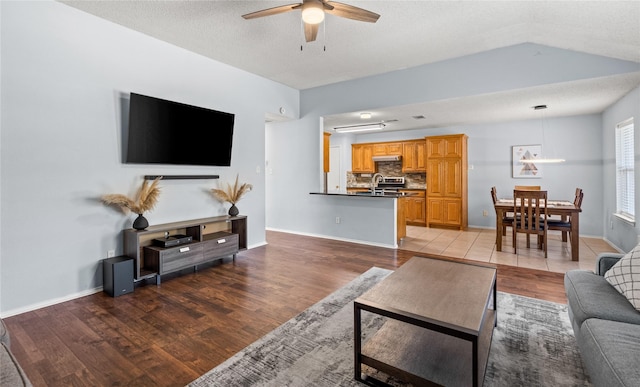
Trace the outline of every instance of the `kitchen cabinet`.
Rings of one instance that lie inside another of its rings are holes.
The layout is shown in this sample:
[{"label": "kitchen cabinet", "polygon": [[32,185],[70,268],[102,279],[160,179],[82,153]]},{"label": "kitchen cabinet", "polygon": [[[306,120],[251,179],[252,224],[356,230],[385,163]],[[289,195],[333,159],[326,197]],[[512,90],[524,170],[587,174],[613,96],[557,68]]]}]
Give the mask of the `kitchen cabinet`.
[{"label": "kitchen cabinet", "polygon": [[427,226],[455,227],[463,230],[467,228],[468,197],[467,188],[467,136],[463,134],[454,135],[434,136],[426,138],[426,144],[427,196],[426,200],[427,210]]},{"label": "kitchen cabinet", "polygon": [[402,143],[403,148],[402,153],[402,172],[407,173],[415,173],[426,172],[426,156],[425,152],[426,148],[426,140],[416,140],[414,141],[406,141]]},{"label": "kitchen cabinet", "polygon": [[[466,158],[466,155],[467,135],[443,135],[445,136],[434,136],[426,138],[427,151],[428,157],[432,158],[451,157]],[[463,140],[460,136],[464,136]]]},{"label": "kitchen cabinet", "polygon": [[406,224],[410,225],[419,226],[426,226],[426,195],[424,190],[401,190],[401,192],[406,192],[414,195],[405,197],[406,202],[405,207],[405,212]]},{"label": "kitchen cabinet", "polygon": [[330,139],[331,133],[324,132],[323,135],[323,169],[324,173],[326,173],[330,172]]},{"label": "kitchen cabinet", "polygon": [[375,165],[372,158],[373,156],[373,144],[352,144],[352,173],[375,173]]},{"label": "kitchen cabinet", "polygon": [[374,156],[381,156],[402,155],[403,153],[403,147],[401,142],[394,142],[390,143],[385,142],[385,143],[372,143],[373,148],[372,151]]}]

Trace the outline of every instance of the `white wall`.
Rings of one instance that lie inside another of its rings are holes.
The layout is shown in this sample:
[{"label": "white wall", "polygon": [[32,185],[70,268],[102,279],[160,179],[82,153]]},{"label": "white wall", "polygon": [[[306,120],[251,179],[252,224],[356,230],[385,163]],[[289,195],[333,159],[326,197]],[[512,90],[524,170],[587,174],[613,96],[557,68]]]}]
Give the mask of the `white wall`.
[{"label": "white wall", "polygon": [[[100,196],[107,193],[133,194],[146,174],[220,174],[221,182],[233,180],[238,172],[242,181],[252,183],[254,188],[238,205],[242,214],[248,215],[249,247],[265,243],[264,117],[267,112],[276,113],[281,106],[296,117],[299,110],[299,91],[214,61],[90,15],[57,2],[1,2],[2,83],[0,148],[1,186],[0,314],[8,315],[94,291],[102,285],[101,260],[111,248],[122,254],[121,230],[130,227],[134,216],[127,217],[99,202]],[[122,107],[131,91],[232,113],[236,117],[231,168],[122,165],[120,139],[123,122]],[[228,206],[217,202],[207,192],[219,183],[211,180],[162,181],[162,192],[157,208],[145,215],[151,224],[156,224],[225,214]]]},{"label": "white wall", "polygon": [[[273,143],[289,140],[288,148],[296,148],[289,151],[279,147],[267,150],[269,162],[279,165],[278,175],[296,177],[295,183],[269,185],[269,195],[279,199],[268,203],[267,211],[270,215],[267,226],[271,228],[323,235],[331,235],[331,230],[318,229],[317,224],[333,218],[335,211],[328,200],[322,205],[310,206],[308,192],[322,191],[321,166],[321,139],[319,121],[322,116],[459,97],[524,88],[560,82],[618,74],[640,70],[640,64],[532,44],[523,44],[423,66],[301,91],[301,120],[277,124],[267,133],[278,137]],[[568,162],[560,166],[546,166],[544,182],[552,196],[571,197],[578,185],[585,189],[584,210],[581,219],[581,235],[602,236],[603,211],[598,204],[602,197],[602,140],[598,132],[602,131],[600,114],[550,120],[549,126],[559,125],[559,131],[545,134],[556,144],[564,144],[553,149],[567,155]],[[470,226],[492,227],[493,218],[481,216],[483,209],[489,209],[489,189],[494,184],[503,193],[517,181],[511,178],[511,145],[517,145],[543,142],[526,134],[527,128],[539,128],[540,123],[535,121],[513,123],[488,124],[424,131],[432,134],[464,132],[469,135],[469,162],[478,168],[469,172]],[[360,238],[366,242],[366,232]]]},{"label": "white wall", "polygon": [[[638,193],[638,187],[640,183],[640,87],[635,89],[603,113],[603,126],[601,139],[603,146],[603,161],[604,165],[603,180],[603,209],[604,213],[603,224],[605,238],[626,252],[638,244],[638,235],[640,235],[640,215],[638,211],[640,207],[640,197]],[[631,117],[634,117],[635,163],[635,177],[636,195],[635,199],[636,219],[635,226],[612,215],[616,210],[616,191],[615,186],[616,182],[615,159],[615,128],[617,124]]]}]

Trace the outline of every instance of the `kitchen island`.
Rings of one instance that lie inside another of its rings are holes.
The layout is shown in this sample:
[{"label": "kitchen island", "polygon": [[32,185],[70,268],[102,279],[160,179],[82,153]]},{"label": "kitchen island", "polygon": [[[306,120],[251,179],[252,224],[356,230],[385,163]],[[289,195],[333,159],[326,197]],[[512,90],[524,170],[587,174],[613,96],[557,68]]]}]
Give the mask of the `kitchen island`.
[{"label": "kitchen island", "polygon": [[336,214],[319,214],[319,220],[324,221],[335,218],[335,224],[331,222],[332,238],[353,242],[370,244],[383,247],[397,248],[400,240],[406,236],[406,225],[405,212],[406,198],[412,193],[390,192],[373,193],[369,192],[343,192],[333,193],[311,192],[313,202],[317,202],[318,209],[325,206],[327,200],[331,201],[331,208]]}]

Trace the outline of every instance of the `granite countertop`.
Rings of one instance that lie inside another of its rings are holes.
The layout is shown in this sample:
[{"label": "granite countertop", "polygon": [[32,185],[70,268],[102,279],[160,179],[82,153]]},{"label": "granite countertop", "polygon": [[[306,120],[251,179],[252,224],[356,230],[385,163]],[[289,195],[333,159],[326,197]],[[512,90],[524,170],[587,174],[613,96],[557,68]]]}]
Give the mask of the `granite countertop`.
[{"label": "granite countertop", "polygon": [[[401,190],[426,190],[426,186],[411,186],[409,187],[405,187],[399,189]],[[352,189],[370,189],[370,185],[351,185],[353,186],[349,186],[346,188],[347,190]]]},{"label": "granite countertop", "polygon": [[330,193],[318,192],[312,192],[309,194],[315,195],[338,196],[362,197],[367,198],[395,198],[408,197],[418,195],[412,193],[390,192],[378,193],[374,194],[369,192],[350,192],[352,193],[346,192]]}]

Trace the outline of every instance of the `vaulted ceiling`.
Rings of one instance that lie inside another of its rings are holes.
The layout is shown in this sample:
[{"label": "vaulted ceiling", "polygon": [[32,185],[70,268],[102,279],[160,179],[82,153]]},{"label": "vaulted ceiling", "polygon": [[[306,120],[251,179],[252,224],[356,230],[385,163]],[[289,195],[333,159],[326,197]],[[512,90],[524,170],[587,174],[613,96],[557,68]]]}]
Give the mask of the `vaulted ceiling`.
[{"label": "vaulted ceiling", "polygon": [[[291,1],[62,1],[71,6],[213,59],[301,90],[440,61],[522,43],[534,43],[640,63],[640,1],[341,1],[382,15],[376,24],[360,22],[328,15],[315,42],[305,44],[299,11],[246,21],[241,15],[262,9],[287,4]],[[530,118],[531,112],[521,112],[534,94],[559,101],[557,115],[586,114],[601,111],[640,83],[640,74],[631,74],[608,79],[588,80],[544,87],[526,92],[518,91],[455,101],[440,101],[438,107],[440,115],[418,125],[422,127],[452,125],[454,112],[456,124],[466,120],[459,112],[484,104],[502,107],[494,110],[472,110],[474,120],[507,120]],[[415,113],[419,109],[413,107],[392,107],[378,112],[380,117],[393,117]],[[353,120],[347,115],[327,118],[333,124],[347,124]],[[584,91],[598,91],[598,97],[585,102]],[[562,106],[561,102],[579,98],[581,103]]]}]

